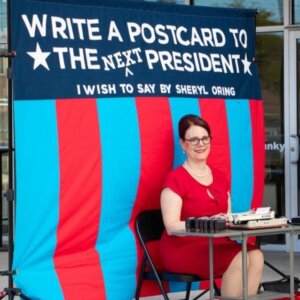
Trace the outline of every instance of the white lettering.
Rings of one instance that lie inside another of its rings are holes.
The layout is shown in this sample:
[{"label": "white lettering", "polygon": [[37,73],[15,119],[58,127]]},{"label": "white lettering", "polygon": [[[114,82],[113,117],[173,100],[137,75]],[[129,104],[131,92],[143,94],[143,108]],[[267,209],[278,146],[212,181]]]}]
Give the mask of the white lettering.
[{"label": "white lettering", "polygon": [[283,152],[285,148],[285,144],[279,143],[278,143],[274,141],[275,142],[266,143],[265,146],[265,150],[276,151]]},{"label": "white lettering", "polygon": [[69,62],[72,69],[77,69],[76,64],[76,62],[79,62],[81,70],[82,69],[89,69],[98,70],[100,69],[100,65],[98,63],[98,59],[97,55],[98,53],[97,49],[83,48],[79,48],[77,54],[75,54],[75,52],[73,48],[61,47],[53,47],[53,53],[57,53],[60,67],[61,69],[65,69],[66,67],[66,60]]},{"label": "white lettering", "polygon": [[[139,24],[132,22],[128,22],[127,25],[129,36],[131,42],[137,42],[139,39],[146,43],[151,44],[157,42],[160,44],[166,44],[171,42],[175,45],[179,44],[183,46],[196,46],[194,45],[217,47],[223,47],[226,42],[226,38],[224,33],[221,29],[217,28],[200,28],[198,29],[194,27],[190,29],[183,26],[176,27],[175,25],[165,25],[158,24],[154,26],[150,24],[146,23]],[[245,40],[244,33],[241,39]]]},{"label": "white lettering", "polygon": [[108,36],[108,40],[110,41],[113,39],[111,38],[116,38],[121,42],[123,42],[123,39],[121,35],[115,22],[116,21],[111,21],[110,24]]},{"label": "white lettering", "polygon": [[213,95],[224,96],[235,96],[236,93],[234,87],[215,86],[212,86],[211,91]]},{"label": "white lettering", "polygon": [[117,92],[116,85],[114,84],[107,84],[83,85],[85,84],[81,85],[77,84],[76,88],[77,90],[77,94],[80,95],[83,93],[88,96],[99,95],[105,95],[116,94]]},{"label": "white lettering", "polygon": [[184,72],[184,71],[193,72],[195,71],[200,72],[239,73],[240,71],[238,63],[240,59],[239,53],[234,55],[229,54],[226,56],[222,54],[216,53],[207,54],[199,52],[189,53],[182,53],[174,51],[157,51],[150,49],[149,50],[145,50],[145,54],[149,70],[150,69],[154,69],[154,66],[157,65],[161,67],[163,71],[174,70]]},{"label": "white lettering", "polygon": [[43,14],[42,19],[42,23],[40,20],[37,14],[34,14],[32,17],[31,23],[29,20],[27,16],[28,15],[22,15],[22,18],[25,25],[28,31],[30,37],[32,38],[36,36],[36,33],[37,29],[42,37],[45,37],[46,35],[46,27],[47,15],[45,14]]}]

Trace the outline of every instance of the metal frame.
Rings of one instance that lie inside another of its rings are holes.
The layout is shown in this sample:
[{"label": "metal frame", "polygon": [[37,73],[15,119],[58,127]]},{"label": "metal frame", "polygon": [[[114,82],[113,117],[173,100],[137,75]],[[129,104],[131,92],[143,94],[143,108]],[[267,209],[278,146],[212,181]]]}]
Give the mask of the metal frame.
[{"label": "metal frame", "polygon": [[[290,294],[288,295],[273,293],[264,292],[264,293],[249,297],[252,299],[271,299],[282,298],[286,296],[290,296],[290,300],[295,298],[294,285],[294,239],[295,235],[300,233],[300,226],[286,226],[288,227],[268,228],[264,229],[244,230],[228,230],[218,233],[187,232],[185,231],[176,231],[171,234],[181,236],[190,236],[207,237],[209,240],[209,256],[210,272],[209,276],[210,280],[210,300],[214,299],[213,292],[212,294],[213,288],[214,275],[213,272],[213,238],[226,237],[237,238],[242,240],[242,267],[243,289],[243,298],[233,298],[236,299],[242,299],[246,300],[249,298],[247,293],[248,289],[247,278],[247,241],[248,237],[253,236],[261,236],[281,234],[289,234],[289,256],[290,260],[289,267],[290,273]],[[225,297],[227,298],[221,297],[217,299],[231,300],[231,298]]]},{"label": "metal frame", "polygon": [[[286,201],[287,209],[290,217],[295,217],[295,212],[299,209],[297,201],[299,196],[298,193],[298,178],[299,158],[299,141],[297,129],[297,113],[298,115],[297,106],[297,74],[296,49],[296,39],[300,40],[300,31],[288,30],[288,37],[287,52],[289,61],[287,65],[288,79],[287,83],[288,93],[289,98],[285,98],[291,100],[285,102],[289,102],[289,126],[290,132],[285,136],[290,137],[290,144],[287,150],[289,153],[288,171],[289,175],[289,180],[290,198],[289,196],[290,201]],[[300,251],[300,240],[296,240],[295,243],[297,251]],[[292,161],[297,161],[297,163],[292,163]]]},{"label": "metal frame", "polygon": [[7,51],[1,54],[1,57],[4,57],[8,59],[7,77],[8,93],[8,165],[9,163],[8,189],[5,194],[6,199],[8,202],[8,270],[2,271],[0,273],[1,276],[8,276],[8,287],[4,289],[4,295],[0,299],[1,299],[7,296],[9,300],[13,300],[16,295],[22,299],[31,300],[27,296],[22,293],[20,289],[14,287],[13,280],[13,275],[16,274],[16,271],[12,269],[13,258],[14,236],[14,185],[14,174],[15,176],[14,167],[14,145],[13,122],[12,90],[12,73],[11,69],[12,65],[12,59],[17,55],[11,48],[11,1],[7,0]]}]

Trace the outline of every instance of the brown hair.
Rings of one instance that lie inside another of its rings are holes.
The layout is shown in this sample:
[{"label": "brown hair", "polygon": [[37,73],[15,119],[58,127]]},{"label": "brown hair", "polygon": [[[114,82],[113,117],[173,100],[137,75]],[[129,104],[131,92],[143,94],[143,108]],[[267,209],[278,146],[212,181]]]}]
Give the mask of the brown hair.
[{"label": "brown hair", "polygon": [[205,120],[200,117],[196,115],[190,114],[183,116],[180,120],[178,126],[178,130],[180,139],[184,140],[185,138],[186,131],[192,126],[195,125],[195,126],[199,126],[207,130],[209,136],[211,135],[210,128],[208,124]]}]

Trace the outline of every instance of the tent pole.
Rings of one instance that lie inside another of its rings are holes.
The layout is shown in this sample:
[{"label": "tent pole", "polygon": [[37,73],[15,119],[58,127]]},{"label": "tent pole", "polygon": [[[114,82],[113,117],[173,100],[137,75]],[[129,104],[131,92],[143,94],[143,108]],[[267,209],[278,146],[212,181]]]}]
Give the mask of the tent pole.
[{"label": "tent pole", "polygon": [[8,288],[5,288],[3,292],[0,293],[0,300],[6,296],[11,300],[16,296],[18,296],[22,299],[31,299],[21,293],[21,290],[17,288],[14,288],[13,279],[13,275],[16,274],[16,271],[12,269],[13,259],[14,235],[14,189],[15,184],[14,179],[14,146],[13,123],[13,108],[12,81],[12,59],[16,56],[16,52],[12,51],[11,36],[11,29],[12,25],[11,16],[11,0],[6,0],[7,10],[7,51],[3,51],[0,53],[0,57],[8,58],[7,78],[8,92],[8,167],[9,171],[8,182],[8,189],[5,195],[6,199],[8,202],[8,270],[0,272],[0,276],[8,276]]},{"label": "tent pole", "polygon": [[[16,55],[12,53],[11,44],[11,1],[7,0],[7,36],[8,54],[11,54],[8,60],[8,70],[7,74],[8,84],[8,151],[9,149],[8,158],[9,166],[8,188],[9,190],[7,195],[8,205],[8,264],[9,270],[12,270],[13,251],[14,223],[14,173],[13,160],[14,156],[13,153],[14,149],[13,140],[13,119],[12,96],[12,74],[11,70],[12,64],[11,58]],[[8,283],[9,288],[13,288],[13,281],[12,276],[9,276]]]}]

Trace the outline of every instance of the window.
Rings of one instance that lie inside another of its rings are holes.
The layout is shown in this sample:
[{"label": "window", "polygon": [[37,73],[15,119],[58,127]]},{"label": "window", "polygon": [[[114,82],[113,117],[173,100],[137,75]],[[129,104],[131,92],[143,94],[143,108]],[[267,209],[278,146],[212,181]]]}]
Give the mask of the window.
[{"label": "window", "polygon": [[300,0],[294,0],[293,3],[293,13],[294,11],[293,18],[293,24],[300,24]]},{"label": "window", "polygon": [[[248,1],[240,0],[194,0],[194,4],[200,6],[222,7],[241,8],[249,8],[258,10],[257,19],[256,17],[257,26],[283,25],[283,0],[269,0],[265,1],[255,0],[246,0]],[[299,16],[300,19],[300,13]]]},{"label": "window", "polygon": [[6,10],[6,0],[0,0],[0,44],[5,43],[6,43],[7,29],[7,20],[6,15],[7,17]]}]

